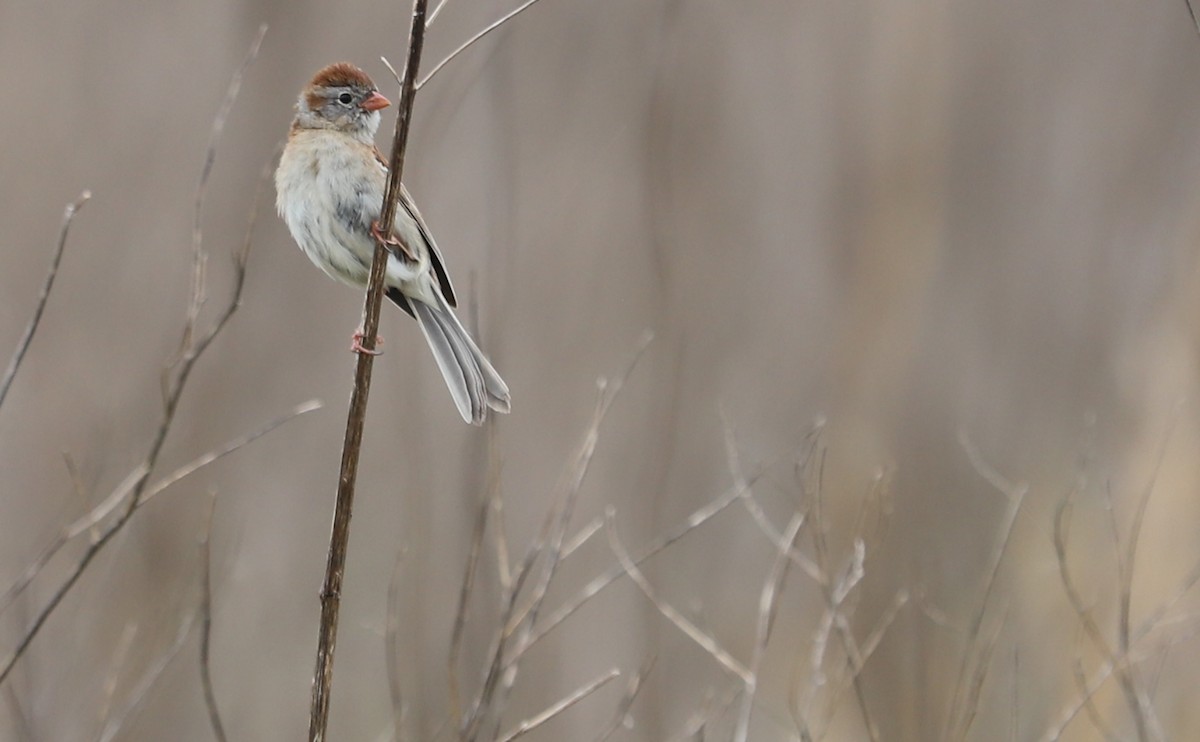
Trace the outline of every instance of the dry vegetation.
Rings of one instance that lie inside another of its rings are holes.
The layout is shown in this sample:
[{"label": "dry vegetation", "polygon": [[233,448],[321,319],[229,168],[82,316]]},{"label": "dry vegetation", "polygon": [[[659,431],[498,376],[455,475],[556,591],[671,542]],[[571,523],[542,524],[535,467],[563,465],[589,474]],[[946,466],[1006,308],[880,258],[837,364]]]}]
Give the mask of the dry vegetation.
[{"label": "dry vegetation", "polygon": [[[545,0],[444,67],[418,96],[405,175],[464,289],[470,320],[513,389],[514,412],[478,431],[461,424],[408,318],[384,308],[385,355],[376,361],[342,603],[330,738],[356,740],[1163,740],[1195,738],[1199,557],[1199,359],[1200,44],[1184,3],[1138,5],[906,2],[853,3]],[[127,3],[0,6],[0,96],[9,101],[0,183],[0,348],[13,348],[0,394],[0,740],[289,740],[305,734],[324,559],[353,358],[343,351],[362,299],[314,272],[270,213],[266,178],[297,87],[323,63],[349,58],[386,80],[378,55],[402,60],[408,3],[323,4],[267,2],[149,11]],[[434,10],[424,70],[510,9],[456,0]]]}]

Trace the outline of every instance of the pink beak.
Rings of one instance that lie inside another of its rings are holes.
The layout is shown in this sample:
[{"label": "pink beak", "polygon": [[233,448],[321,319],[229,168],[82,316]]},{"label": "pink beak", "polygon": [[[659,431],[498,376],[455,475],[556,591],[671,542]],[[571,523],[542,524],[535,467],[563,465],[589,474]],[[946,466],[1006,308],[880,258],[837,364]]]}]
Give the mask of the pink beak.
[{"label": "pink beak", "polygon": [[376,91],[371,93],[372,94],[362,101],[361,106],[364,110],[371,111],[375,111],[387,107],[391,105],[390,101],[385,97]]}]

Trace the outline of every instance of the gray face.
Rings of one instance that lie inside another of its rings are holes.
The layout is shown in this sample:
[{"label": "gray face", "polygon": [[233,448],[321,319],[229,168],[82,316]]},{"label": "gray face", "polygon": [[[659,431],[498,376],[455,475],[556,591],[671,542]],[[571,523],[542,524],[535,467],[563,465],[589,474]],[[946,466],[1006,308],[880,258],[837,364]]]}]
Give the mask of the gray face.
[{"label": "gray face", "polygon": [[374,92],[373,88],[357,85],[343,86],[321,86],[306,91],[300,98],[297,119],[301,126],[309,128],[331,128],[357,135],[373,136],[379,124],[380,114],[378,110],[368,112],[361,104]]}]

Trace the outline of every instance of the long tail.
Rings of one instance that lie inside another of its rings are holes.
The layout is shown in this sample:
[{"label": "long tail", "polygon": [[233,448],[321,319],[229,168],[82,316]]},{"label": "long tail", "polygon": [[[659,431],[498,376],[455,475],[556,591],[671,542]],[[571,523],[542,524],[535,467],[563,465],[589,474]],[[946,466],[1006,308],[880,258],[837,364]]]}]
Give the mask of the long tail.
[{"label": "long tail", "polygon": [[417,299],[408,301],[425,336],[460,414],[467,423],[481,425],[489,408],[505,414],[510,411],[510,396],[508,387],[466,331],[444,299],[439,294],[439,305],[435,307]]}]

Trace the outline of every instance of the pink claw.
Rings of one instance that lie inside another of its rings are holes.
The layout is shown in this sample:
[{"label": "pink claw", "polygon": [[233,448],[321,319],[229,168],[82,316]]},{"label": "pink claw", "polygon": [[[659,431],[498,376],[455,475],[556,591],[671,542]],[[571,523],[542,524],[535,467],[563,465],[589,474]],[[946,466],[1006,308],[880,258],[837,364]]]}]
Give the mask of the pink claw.
[{"label": "pink claw", "polygon": [[[363,346],[362,342],[366,337],[360,329],[354,333],[350,350],[354,352],[375,356],[381,355],[384,352],[380,350],[369,349]],[[382,337],[377,335],[375,344],[380,347],[384,341]]]}]

